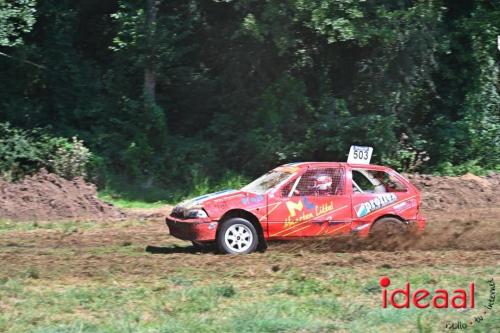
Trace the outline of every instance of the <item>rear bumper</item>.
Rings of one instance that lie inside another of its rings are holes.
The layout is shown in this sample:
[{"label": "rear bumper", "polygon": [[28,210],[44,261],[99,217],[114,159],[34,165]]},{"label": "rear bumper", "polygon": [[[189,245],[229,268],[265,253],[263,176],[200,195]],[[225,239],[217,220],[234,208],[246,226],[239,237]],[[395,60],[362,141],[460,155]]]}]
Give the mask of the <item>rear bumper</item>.
[{"label": "rear bumper", "polygon": [[410,219],[409,224],[413,233],[418,234],[424,233],[423,232],[426,226],[426,220],[422,215],[418,214],[416,218],[417,219],[411,220]]},{"label": "rear bumper", "polygon": [[[415,219],[405,220],[406,223],[411,234],[418,235],[422,234],[425,228],[426,224],[426,220],[422,215],[417,215]],[[366,223],[359,225],[351,231],[361,237],[368,237],[370,233],[371,226],[373,225],[373,222],[369,223]]]},{"label": "rear bumper", "polygon": [[175,237],[183,240],[194,241],[211,241],[215,240],[218,222],[214,221],[206,220],[185,220],[174,218],[170,216],[166,218],[166,223],[169,229],[170,234]]}]

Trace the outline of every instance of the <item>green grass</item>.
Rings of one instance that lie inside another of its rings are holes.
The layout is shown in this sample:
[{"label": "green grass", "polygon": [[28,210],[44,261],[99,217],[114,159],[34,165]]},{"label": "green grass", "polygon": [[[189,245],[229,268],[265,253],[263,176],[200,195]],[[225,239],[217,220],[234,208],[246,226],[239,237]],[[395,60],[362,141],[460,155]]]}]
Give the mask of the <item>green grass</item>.
[{"label": "green grass", "polygon": [[[268,252],[239,257],[192,253],[151,254],[144,250],[146,245],[169,246],[183,243],[163,237],[156,229],[156,222],[150,222],[152,237],[134,237],[138,228],[128,229],[141,223],[136,221],[116,223],[112,222],[14,223],[0,220],[0,259],[4,261],[0,268],[0,332],[14,333],[23,332],[53,333],[58,332],[249,332],[390,332],[443,332],[447,321],[469,321],[486,303],[489,290],[486,279],[499,276],[500,268],[492,262],[461,266],[459,257],[456,264],[437,265],[424,262],[396,269],[377,265],[325,265],[326,257],[351,259],[360,253],[310,253],[273,251],[272,245]],[[467,287],[470,280],[476,281],[476,309],[468,312],[430,309],[382,309],[379,278],[385,275],[391,277],[391,289],[401,287],[409,280],[413,285],[431,290]],[[500,325],[500,309],[497,302],[482,321],[467,331],[477,332],[494,332]],[[59,247],[56,239],[65,239],[66,233],[75,241],[82,236],[82,243],[65,242]],[[26,239],[34,239],[38,231],[41,238],[35,245],[27,243]]]},{"label": "green grass", "polygon": [[159,208],[169,203],[166,201],[162,201],[146,202],[148,201],[130,199],[110,194],[104,191],[105,192],[99,192],[98,195],[99,199],[112,204],[117,207],[122,208],[146,208],[144,209],[153,208]]},{"label": "green grass", "polygon": [[44,221],[28,222],[22,222],[7,220],[0,220],[0,233],[4,232],[17,231],[23,231],[46,230],[55,230],[67,232],[75,232],[80,229],[85,230],[96,228],[102,226],[102,222],[96,221],[66,221],[48,222]]},{"label": "green grass", "polygon": [[81,231],[85,231],[95,229],[111,228],[116,227],[117,223],[122,227],[126,228],[127,227],[137,225],[143,225],[143,222],[136,220],[123,221],[117,222],[113,221],[75,221],[71,220],[67,221],[46,221],[26,222],[22,222],[0,219],[0,233],[6,233],[15,231],[19,232],[43,230],[50,230],[61,231],[65,233],[73,233]]},{"label": "green grass", "polygon": [[[332,273],[332,279],[308,278],[307,271],[277,274],[278,285],[287,287],[275,290],[263,280],[249,287],[238,286],[238,281],[221,277],[207,277],[199,282],[189,276],[177,274],[173,282],[171,278],[161,279],[146,278],[134,282],[112,278],[108,281],[83,281],[63,284],[52,281],[43,281],[31,276],[0,281],[0,331],[9,332],[237,332],[327,332],[338,330],[353,332],[441,332],[447,320],[466,320],[473,315],[450,310],[380,309],[380,294],[371,290],[373,279],[367,279],[357,270],[348,268]],[[500,311],[496,308],[483,322],[474,326],[474,332],[492,332],[499,323]],[[470,279],[449,273],[438,277],[440,287],[449,288],[466,284]],[[422,281],[419,272],[415,270],[406,275],[412,281]],[[403,283],[407,277],[394,277],[393,281],[395,285]],[[482,300],[485,294],[484,288],[479,288],[478,300]],[[435,288],[435,283],[428,283],[424,286]],[[373,272],[369,275],[377,275],[381,272]],[[355,281],[346,284],[341,281]]]}]

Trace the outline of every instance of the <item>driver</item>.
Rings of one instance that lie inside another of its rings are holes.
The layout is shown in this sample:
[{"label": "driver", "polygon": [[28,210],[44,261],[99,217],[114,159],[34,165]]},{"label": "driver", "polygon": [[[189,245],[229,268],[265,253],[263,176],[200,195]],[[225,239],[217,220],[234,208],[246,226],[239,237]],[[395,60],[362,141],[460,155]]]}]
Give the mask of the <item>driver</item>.
[{"label": "driver", "polygon": [[396,184],[392,181],[391,180],[385,172],[381,171],[378,171],[373,174],[373,179],[379,184],[375,184],[375,193],[393,192],[396,188]]},{"label": "driver", "polygon": [[313,178],[313,180],[312,184],[313,192],[317,195],[326,195],[331,193],[332,185],[332,179],[330,176],[324,175],[318,175]]}]

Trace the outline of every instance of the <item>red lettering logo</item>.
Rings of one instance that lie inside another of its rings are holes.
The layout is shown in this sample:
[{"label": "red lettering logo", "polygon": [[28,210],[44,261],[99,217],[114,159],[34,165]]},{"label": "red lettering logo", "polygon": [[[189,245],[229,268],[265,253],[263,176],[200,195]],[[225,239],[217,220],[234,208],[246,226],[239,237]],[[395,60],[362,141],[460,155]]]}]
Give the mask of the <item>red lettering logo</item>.
[{"label": "red lettering logo", "polygon": [[444,289],[437,289],[432,292],[423,288],[416,289],[413,293],[412,291],[410,282],[406,282],[403,288],[398,288],[390,291],[386,288],[390,286],[391,282],[390,278],[386,277],[382,277],[380,280],[380,285],[382,288],[382,307],[386,309],[389,305],[395,308],[408,308],[412,305],[418,308],[426,308],[430,306],[438,309],[451,307],[456,309],[461,308],[474,308],[475,306],[474,294],[475,290],[475,283],[470,281],[468,290],[461,288],[456,289],[450,292]]}]

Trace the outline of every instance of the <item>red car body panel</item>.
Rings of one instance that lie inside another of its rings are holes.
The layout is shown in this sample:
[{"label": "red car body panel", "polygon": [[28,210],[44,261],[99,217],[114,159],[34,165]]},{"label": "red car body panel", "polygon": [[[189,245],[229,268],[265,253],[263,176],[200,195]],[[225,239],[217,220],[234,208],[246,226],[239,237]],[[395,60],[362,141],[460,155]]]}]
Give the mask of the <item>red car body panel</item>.
[{"label": "red car body panel", "polygon": [[[243,191],[231,190],[210,194],[193,199],[190,203],[203,208],[207,214],[207,218],[186,219],[176,213],[177,206],[166,221],[172,236],[182,239],[202,242],[215,240],[219,222],[230,214],[237,212],[251,215],[253,220],[258,221],[265,239],[288,239],[296,237],[327,236],[351,233],[355,233],[361,236],[367,236],[373,223],[383,216],[397,217],[413,226],[415,231],[420,232],[425,228],[425,219],[419,214],[420,194],[416,187],[392,169],[382,166],[327,162],[306,162],[284,165],[274,170],[285,170],[293,175],[285,182],[271,189],[264,194],[257,194]],[[293,182],[307,170],[313,170],[317,168],[334,168],[344,170],[342,180],[345,191],[338,195],[305,196],[285,196],[281,194],[284,187]],[[353,192],[352,169],[359,170],[383,171],[404,185],[405,191],[390,191],[383,193]]]}]

